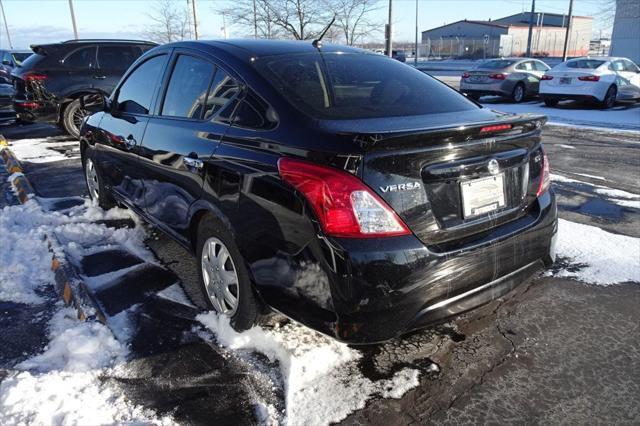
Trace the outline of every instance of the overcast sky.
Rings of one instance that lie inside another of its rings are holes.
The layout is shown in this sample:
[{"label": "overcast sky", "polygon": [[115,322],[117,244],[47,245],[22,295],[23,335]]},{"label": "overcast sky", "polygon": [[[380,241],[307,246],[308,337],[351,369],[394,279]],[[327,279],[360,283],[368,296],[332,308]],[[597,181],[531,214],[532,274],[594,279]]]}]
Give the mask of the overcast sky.
[{"label": "overcast sky", "polygon": [[[155,0],[73,0],[80,38],[141,38],[150,22],[148,15],[154,7]],[[73,38],[72,26],[69,11],[68,0],[2,0],[6,15],[13,44],[17,48],[25,48],[34,43],[56,42]],[[494,19],[530,9],[531,0],[419,0],[419,19],[418,24],[420,31],[462,19],[479,20]],[[216,10],[234,3],[228,0],[197,0],[199,27],[201,38],[221,38],[222,18]],[[395,41],[410,41],[414,39],[415,25],[415,0],[394,0]],[[574,0],[574,15],[594,16],[594,30],[604,29],[605,33],[609,31],[599,15],[603,3],[611,0]],[[537,11],[551,13],[567,13],[569,0],[536,0]],[[381,0],[381,9],[374,15],[377,21],[384,23],[387,17],[387,0]],[[0,33],[0,47],[9,47],[3,22]],[[229,37],[242,37],[242,33],[230,26],[228,33]],[[185,5],[187,0],[174,0]],[[378,38],[382,39],[382,32]]]}]

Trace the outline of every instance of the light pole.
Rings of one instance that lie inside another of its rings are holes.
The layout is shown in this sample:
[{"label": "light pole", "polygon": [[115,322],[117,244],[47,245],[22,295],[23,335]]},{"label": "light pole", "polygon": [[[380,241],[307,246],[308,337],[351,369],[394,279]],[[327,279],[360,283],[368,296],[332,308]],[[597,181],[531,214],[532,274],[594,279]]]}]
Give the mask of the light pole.
[{"label": "light pole", "polygon": [[568,17],[567,27],[565,36],[563,52],[563,62],[567,60],[567,55],[568,43],[570,34],[570,30],[572,18],[572,12],[573,0],[570,0],[569,6]]},{"label": "light pole", "polygon": [[535,13],[535,0],[532,0],[532,4],[530,17],[529,22],[528,36],[527,43],[526,55],[527,57],[531,57],[531,46],[532,40],[533,24],[533,20]]},{"label": "light pole", "polygon": [[194,32],[195,40],[197,40],[199,39],[198,30],[197,17],[196,4],[196,0],[191,0],[192,2],[193,21],[194,23]]},{"label": "light pole", "polygon": [[3,5],[2,0],[0,0],[0,9],[1,9],[5,27],[7,38],[10,50],[11,49],[13,49],[13,46],[11,40],[7,22],[5,13]]},{"label": "light pole", "polygon": [[419,47],[418,42],[419,41],[418,36],[418,31],[419,33],[418,26],[418,0],[416,0],[415,6],[416,8],[416,15],[415,22],[416,20],[415,37],[415,46],[414,63],[417,68],[418,62],[418,51]]},{"label": "light pole", "polygon": [[77,39],[78,39],[78,35],[75,17],[74,11],[73,4],[72,0],[69,0],[70,13],[71,15],[72,22],[74,34],[74,38]]},{"label": "light pole", "polygon": [[389,0],[388,14],[387,35],[386,44],[387,56],[392,57],[392,35],[393,31],[392,24],[393,15],[392,10],[392,6],[393,0]]}]

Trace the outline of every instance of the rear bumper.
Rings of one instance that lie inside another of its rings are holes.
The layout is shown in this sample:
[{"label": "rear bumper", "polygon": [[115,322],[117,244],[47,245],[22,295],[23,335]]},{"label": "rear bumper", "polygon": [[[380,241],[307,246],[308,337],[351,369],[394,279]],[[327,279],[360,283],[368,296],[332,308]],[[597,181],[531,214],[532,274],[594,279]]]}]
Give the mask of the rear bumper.
[{"label": "rear bumper", "polygon": [[462,80],[460,84],[460,91],[464,93],[481,96],[489,95],[498,96],[510,96],[512,89],[511,84],[506,83],[502,81],[495,83],[479,84],[467,83]]},{"label": "rear bumper", "polygon": [[345,273],[333,275],[330,280],[332,312],[313,316],[309,310],[292,315],[296,320],[347,343],[358,344],[381,342],[413,330],[433,324],[483,305],[505,294],[529,278],[540,268],[553,263],[555,256],[555,237],[557,233],[557,213],[555,199],[551,191],[539,198],[540,208],[530,222],[522,229],[504,234],[496,233],[494,238],[484,238],[477,246],[446,253],[433,253],[414,236],[400,237],[374,241],[346,240],[332,241],[337,249],[335,259],[345,259],[336,269]]},{"label": "rear bumper", "polygon": [[564,94],[545,94],[541,96],[545,100],[559,100],[557,101],[568,100],[580,101],[591,102],[596,102],[601,101],[597,97],[590,95],[586,95]]},{"label": "rear bumper", "polygon": [[594,99],[601,102],[603,100],[610,85],[605,82],[589,82],[578,86],[541,84],[540,95],[545,98],[550,98],[562,100],[581,100]]},{"label": "rear bumper", "polygon": [[15,99],[13,103],[13,107],[17,115],[21,120],[31,122],[57,122],[58,118],[58,106],[56,103],[50,102],[35,101],[22,99]]}]

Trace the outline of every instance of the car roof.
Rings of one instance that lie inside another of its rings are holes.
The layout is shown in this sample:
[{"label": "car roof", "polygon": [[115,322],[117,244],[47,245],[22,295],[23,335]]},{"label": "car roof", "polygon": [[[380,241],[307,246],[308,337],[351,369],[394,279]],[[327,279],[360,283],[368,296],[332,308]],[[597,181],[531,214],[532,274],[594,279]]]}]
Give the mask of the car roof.
[{"label": "car roof", "polygon": [[[162,48],[173,47],[179,47],[194,48],[206,51],[210,49],[213,51],[222,51],[245,61],[248,61],[255,57],[259,57],[279,55],[298,54],[318,52],[318,49],[314,47],[311,40],[266,40],[244,39],[227,39],[225,40],[212,40],[184,41],[172,43],[161,46]],[[320,52],[328,52],[355,53],[372,55],[375,53],[347,46],[328,43],[321,43]]]}]

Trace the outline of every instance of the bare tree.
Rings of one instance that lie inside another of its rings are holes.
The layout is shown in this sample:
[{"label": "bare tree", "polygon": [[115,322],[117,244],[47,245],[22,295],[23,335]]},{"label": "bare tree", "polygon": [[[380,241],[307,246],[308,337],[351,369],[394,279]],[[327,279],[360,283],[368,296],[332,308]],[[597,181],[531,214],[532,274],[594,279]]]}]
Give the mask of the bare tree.
[{"label": "bare tree", "polygon": [[180,6],[177,2],[170,0],[157,0],[155,4],[152,12],[148,15],[153,24],[147,27],[144,34],[150,39],[160,43],[168,43],[191,38],[191,32],[189,14],[186,6]]},{"label": "bare tree", "polygon": [[286,35],[292,38],[300,40],[313,39],[320,33],[333,17],[333,12],[326,2],[315,0],[271,0],[266,2],[267,7],[271,10],[274,25],[283,30]]},{"label": "bare tree", "polygon": [[336,14],[336,19],[334,26],[342,32],[347,45],[353,45],[363,40],[367,37],[377,32],[382,28],[382,24],[371,20],[371,14],[380,9],[381,5],[379,0],[330,0],[329,4]]},{"label": "bare tree", "polygon": [[229,19],[231,24],[237,26],[243,35],[251,37],[268,39],[279,38],[282,34],[281,29],[274,24],[274,16],[272,11],[268,4],[270,0],[235,0],[233,7],[217,10],[220,13],[224,13]]}]

